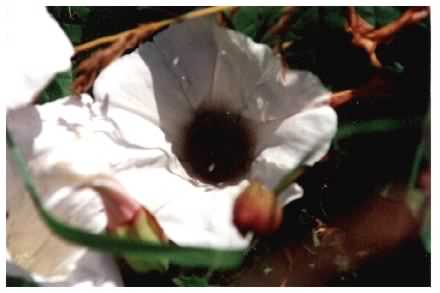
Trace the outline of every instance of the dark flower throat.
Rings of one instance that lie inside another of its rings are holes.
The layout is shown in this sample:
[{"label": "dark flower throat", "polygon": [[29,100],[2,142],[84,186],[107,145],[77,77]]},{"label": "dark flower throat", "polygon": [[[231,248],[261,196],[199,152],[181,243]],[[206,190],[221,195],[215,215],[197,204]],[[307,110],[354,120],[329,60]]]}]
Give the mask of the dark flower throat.
[{"label": "dark flower throat", "polygon": [[245,175],[249,169],[254,155],[254,140],[253,133],[241,115],[223,111],[215,110],[199,110],[194,116],[185,131],[183,146],[183,156],[191,175],[207,183],[214,184],[231,182],[239,179]]}]

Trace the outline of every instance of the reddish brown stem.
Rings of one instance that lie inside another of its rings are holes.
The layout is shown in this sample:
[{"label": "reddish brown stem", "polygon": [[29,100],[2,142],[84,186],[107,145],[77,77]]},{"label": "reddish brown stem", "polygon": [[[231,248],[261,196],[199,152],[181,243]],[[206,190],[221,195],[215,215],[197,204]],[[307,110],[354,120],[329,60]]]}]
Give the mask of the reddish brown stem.
[{"label": "reddish brown stem", "polygon": [[268,29],[269,30],[265,33],[265,37],[269,36],[270,35],[277,35],[285,32],[289,27],[290,20],[291,18],[298,9],[298,7],[285,7],[282,9],[283,15],[279,18],[278,22]]},{"label": "reddish brown stem", "polygon": [[382,68],[382,65],[376,54],[376,48],[382,43],[386,42],[399,31],[405,27],[417,23],[429,15],[429,8],[425,7],[410,8],[397,19],[393,22],[378,29],[374,30],[372,26],[361,17],[356,11],[354,7],[348,7],[346,30],[353,35],[352,42],[354,45],[365,49],[370,58],[372,65],[378,68]]}]

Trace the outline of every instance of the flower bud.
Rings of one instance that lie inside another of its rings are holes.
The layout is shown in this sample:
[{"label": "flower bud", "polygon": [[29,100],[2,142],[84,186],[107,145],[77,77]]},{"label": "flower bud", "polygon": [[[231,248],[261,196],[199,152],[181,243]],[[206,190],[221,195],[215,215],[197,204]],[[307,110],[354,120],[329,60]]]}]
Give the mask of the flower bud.
[{"label": "flower bud", "polygon": [[[112,235],[118,238],[139,240],[155,244],[168,244],[168,239],[154,216],[135,200],[131,198],[119,182],[112,178],[99,176],[91,180],[82,186],[94,189],[100,195],[104,205],[108,220],[107,227],[107,232]],[[135,256],[125,255],[125,259],[132,269],[138,272],[159,271],[167,271],[169,262],[167,258],[153,261],[149,260],[141,259]]]},{"label": "flower bud", "polygon": [[[143,208],[136,212],[135,216],[128,223],[119,226],[113,229],[108,229],[109,234],[119,238],[132,239],[136,239],[150,243],[161,244],[167,244],[168,240],[159,224],[152,214]],[[132,269],[138,272],[158,271],[162,272],[168,269],[169,262],[167,258],[165,258],[155,261],[147,261],[143,259],[139,259],[135,256],[125,255],[125,259]]]},{"label": "flower bud", "polygon": [[267,189],[262,183],[254,181],[241,193],[235,202],[233,213],[233,220],[234,224],[243,235],[249,231],[255,232],[257,234],[264,235],[272,233],[278,229],[282,221],[282,208],[273,192]]}]

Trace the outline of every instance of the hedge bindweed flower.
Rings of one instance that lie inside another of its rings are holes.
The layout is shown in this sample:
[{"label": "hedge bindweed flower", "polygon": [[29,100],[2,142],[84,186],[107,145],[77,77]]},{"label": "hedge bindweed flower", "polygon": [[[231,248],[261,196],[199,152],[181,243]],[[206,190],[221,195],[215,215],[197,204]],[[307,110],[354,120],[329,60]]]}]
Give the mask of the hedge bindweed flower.
[{"label": "hedge bindweed flower", "polygon": [[[105,174],[113,177],[126,189],[127,193],[154,215],[168,239],[181,246],[196,246],[216,248],[244,248],[248,246],[252,235],[241,235],[233,223],[233,206],[238,196],[249,184],[251,180],[258,180],[270,189],[290,170],[302,162],[312,165],[325,154],[336,131],[337,118],[335,113],[327,104],[330,94],[313,74],[303,71],[283,70],[279,58],[265,45],[257,44],[242,34],[219,27],[209,19],[196,19],[172,26],[155,37],[153,41],[144,43],[135,51],[116,60],[100,74],[94,85],[94,101],[88,96],[70,97],[34,108],[37,115],[23,112],[8,116],[8,124],[24,152],[47,206],[61,208],[55,210],[60,217],[73,224],[89,227],[93,223],[93,230],[105,227],[104,208],[93,192],[84,190],[85,194],[78,194],[73,187],[96,175]],[[277,198],[282,206],[302,196],[302,188],[295,183]],[[52,235],[44,235],[38,253],[48,253],[47,246]],[[31,127],[35,116],[43,117],[40,133]],[[21,242],[30,237],[31,226],[24,226]],[[16,254],[26,252],[26,248],[17,248]],[[64,214],[72,210],[72,217]]]},{"label": "hedge bindweed flower", "polygon": [[[242,34],[216,26],[211,20],[206,18],[186,22],[172,27],[157,35],[153,42],[144,43],[136,51],[117,60],[104,70],[95,82],[94,93],[98,101],[109,104],[105,115],[118,125],[126,143],[164,151],[162,167],[145,167],[149,186],[156,186],[157,192],[149,197],[137,198],[151,210],[159,209],[155,214],[170,239],[182,245],[195,245],[229,247],[242,247],[247,245],[249,238],[242,238],[231,225],[231,209],[238,194],[234,187],[249,185],[249,179],[256,179],[271,189],[290,170],[306,159],[305,164],[310,165],[321,159],[328,149],[337,125],[337,118],[333,109],[326,105],[330,94],[313,74],[303,71],[284,71],[279,58],[265,45],[257,44]],[[283,206],[302,195],[302,188],[295,183],[280,195],[279,200]],[[223,228],[219,228],[218,218],[223,220]]]}]

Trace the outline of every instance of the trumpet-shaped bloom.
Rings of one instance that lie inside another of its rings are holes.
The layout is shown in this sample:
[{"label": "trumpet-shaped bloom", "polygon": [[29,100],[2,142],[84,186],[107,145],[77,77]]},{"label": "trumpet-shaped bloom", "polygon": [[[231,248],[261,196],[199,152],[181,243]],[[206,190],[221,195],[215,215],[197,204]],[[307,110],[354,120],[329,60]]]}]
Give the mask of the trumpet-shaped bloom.
[{"label": "trumpet-shaped bloom", "polygon": [[[130,195],[154,215],[170,240],[182,246],[199,246],[217,248],[245,248],[249,243],[251,235],[242,236],[233,224],[234,201],[251,180],[258,180],[272,189],[286,172],[301,164],[312,165],[326,154],[336,130],[337,120],[335,112],[326,104],[330,94],[322,85],[318,78],[309,72],[283,69],[280,61],[267,46],[255,43],[244,35],[217,26],[209,19],[198,19],[173,26],[158,34],[152,42],[146,42],[133,52],[116,60],[100,74],[94,85],[94,101],[87,96],[70,97],[45,105],[12,113],[8,116],[8,124],[26,156],[45,203],[66,221],[95,231],[105,227],[105,217],[101,203],[92,191],[73,192],[75,187],[94,175],[105,174],[116,178]],[[14,228],[7,227],[11,245],[17,255],[30,251],[29,256],[48,255],[53,236],[40,234],[36,237],[41,243],[38,250],[20,244],[30,240],[30,231],[43,228],[26,222],[18,215]],[[279,202],[284,205],[302,196],[303,190],[295,183],[280,195]],[[11,182],[8,193],[16,186]]]}]

